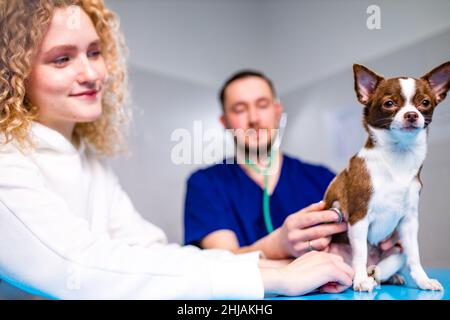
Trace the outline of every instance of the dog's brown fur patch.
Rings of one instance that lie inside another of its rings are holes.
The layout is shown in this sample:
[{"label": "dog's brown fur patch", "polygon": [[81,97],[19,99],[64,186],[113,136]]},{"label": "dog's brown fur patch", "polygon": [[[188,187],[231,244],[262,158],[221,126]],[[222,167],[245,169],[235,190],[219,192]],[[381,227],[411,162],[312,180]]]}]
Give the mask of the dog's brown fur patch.
[{"label": "dog's brown fur patch", "polygon": [[[374,94],[365,106],[363,124],[368,132],[367,124],[375,128],[388,129],[395,115],[398,111],[404,105],[405,101],[402,95],[399,79],[402,78],[393,78],[395,79],[381,80]],[[395,104],[395,106],[390,108],[386,108],[382,105],[388,100],[392,100]]]},{"label": "dog's brown fur patch", "polygon": [[372,194],[372,189],[371,180],[364,160],[354,155],[350,160],[349,167],[340,173],[331,183],[326,191],[324,199],[326,208],[331,208],[334,202],[338,201],[340,205],[340,209],[348,214],[348,222],[353,225],[366,216],[370,199]]}]

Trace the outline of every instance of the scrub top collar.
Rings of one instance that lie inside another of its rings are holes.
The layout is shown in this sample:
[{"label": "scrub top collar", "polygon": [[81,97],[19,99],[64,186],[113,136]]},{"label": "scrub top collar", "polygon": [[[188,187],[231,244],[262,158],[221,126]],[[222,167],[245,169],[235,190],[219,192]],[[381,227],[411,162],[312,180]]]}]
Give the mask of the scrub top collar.
[{"label": "scrub top collar", "polygon": [[[285,156],[284,154],[280,152],[281,158],[281,165],[278,180],[273,191],[270,195],[270,197],[274,196],[275,195],[278,188],[279,188],[280,182],[283,178],[285,169]],[[236,170],[238,171],[241,176],[242,176],[252,184],[262,191],[263,193],[263,188],[252,179],[246,172],[237,162],[237,158],[234,159],[236,162],[234,163],[237,168]]]}]

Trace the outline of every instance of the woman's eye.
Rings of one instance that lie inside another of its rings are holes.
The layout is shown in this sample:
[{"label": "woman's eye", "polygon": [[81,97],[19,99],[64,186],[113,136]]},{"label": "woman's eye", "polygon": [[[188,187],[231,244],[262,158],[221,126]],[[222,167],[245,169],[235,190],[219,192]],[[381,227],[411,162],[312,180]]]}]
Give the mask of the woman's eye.
[{"label": "woman's eye", "polygon": [[426,99],[424,99],[421,103],[422,106],[427,107],[430,105],[430,101]]},{"label": "woman's eye", "polygon": [[100,50],[95,50],[97,51],[93,51],[88,53],[88,57],[97,57],[103,54],[102,53]]},{"label": "woman's eye", "polygon": [[54,60],[53,63],[58,66],[62,66],[66,64],[66,63],[70,61],[70,58],[67,56],[63,56],[61,57],[60,57]]},{"label": "woman's eye", "polygon": [[395,105],[394,101],[390,100],[386,100],[388,101],[384,102],[383,106],[387,108],[391,108],[395,106]]}]

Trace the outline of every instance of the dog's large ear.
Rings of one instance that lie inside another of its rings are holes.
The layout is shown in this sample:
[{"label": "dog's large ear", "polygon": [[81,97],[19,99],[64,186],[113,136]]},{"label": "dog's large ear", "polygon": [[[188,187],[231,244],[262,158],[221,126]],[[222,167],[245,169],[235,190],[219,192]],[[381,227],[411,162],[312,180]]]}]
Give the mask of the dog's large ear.
[{"label": "dog's large ear", "polygon": [[450,61],[449,61],[435,68],[420,78],[423,80],[427,81],[432,90],[432,91],[435,96],[437,103],[439,103],[445,99],[447,92],[450,88]]},{"label": "dog's large ear", "polygon": [[362,104],[366,105],[369,101],[373,95],[378,85],[384,78],[378,75],[374,72],[363,66],[358,64],[354,64],[353,68],[355,87],[356,94],[358,99]]}]

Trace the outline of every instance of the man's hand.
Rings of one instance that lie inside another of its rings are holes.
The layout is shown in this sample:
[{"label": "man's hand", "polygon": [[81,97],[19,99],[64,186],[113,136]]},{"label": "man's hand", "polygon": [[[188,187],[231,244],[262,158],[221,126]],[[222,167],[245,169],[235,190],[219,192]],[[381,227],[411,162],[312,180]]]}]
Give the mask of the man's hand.
[{"label": "man's hand", "polygon": [[347,223],[343,222],[339,224],[334,223],[340,218],[336,212],[329,210],[324,210],[325,205],[322,201],[311,205],[287,217],[282,226],[276,230],[276,235],[281,247],[283,257],[298,257],[309,251],[314,250],[321,251],[327,249],[331,241],[331,235],[343,232],[347,230]]},{"label": "man's hand", "polygon": [[230,250],[236,253],[242,253],[261,250],[268,259],[289,259],[300,256],[312,250],[319,251],[326,251],[331,241],[331,235],[343,232],[347,230],[347,224],[344,222],[336,224],[339,219],[339,215],[335,212],[331,210],[324,210],[325,205],[322,201],[311,205],[299,211],[288,216],[285,220],[282,226],[278,228],[273,232],[248,246],[240,247],[236,234],[230,230],[218,230],[210,234],[200,241],[203,248],[220,248]]}]

